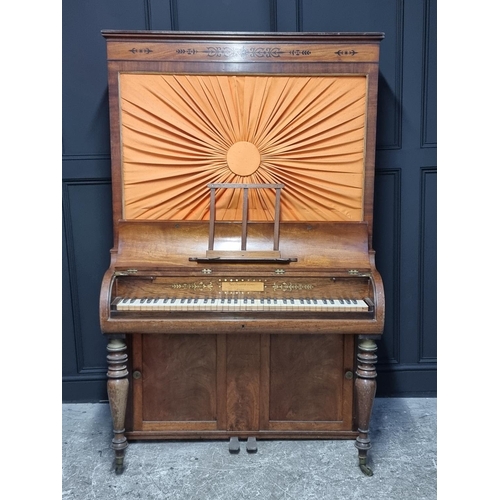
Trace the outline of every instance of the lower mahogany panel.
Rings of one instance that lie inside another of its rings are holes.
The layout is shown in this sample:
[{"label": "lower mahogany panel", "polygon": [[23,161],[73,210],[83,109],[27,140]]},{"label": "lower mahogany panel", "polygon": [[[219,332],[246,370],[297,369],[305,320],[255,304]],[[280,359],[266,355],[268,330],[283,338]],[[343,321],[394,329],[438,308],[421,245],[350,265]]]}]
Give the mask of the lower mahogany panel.
[{"label": "lower mahogany panel", "polygon": [[216,337],[199,335],[150,335],[143,336],[142,349],[142,412],[144,421],[194,421],[216,420]]},{"label": "lower mahogany panel", "polygon": [[343,420],[343,378],[344,360],[343,337],[336,335],[299,335],[295,336],[285,335],[271,335],[270,355],[270,377],[269,420],[274,421],[307,421],[333,421],[337,422]]},{"label": "lower mahogany panel", "polygon": [[344,375],[354,369],[354,338],[349,335],[267,335],[188,335],[138,334],[132,336],[132,381],[126,434],[132,439],[187,438],[222,438],[232,436],[258,436],[262,438],[355,438],[353,415],[353,379]]}]

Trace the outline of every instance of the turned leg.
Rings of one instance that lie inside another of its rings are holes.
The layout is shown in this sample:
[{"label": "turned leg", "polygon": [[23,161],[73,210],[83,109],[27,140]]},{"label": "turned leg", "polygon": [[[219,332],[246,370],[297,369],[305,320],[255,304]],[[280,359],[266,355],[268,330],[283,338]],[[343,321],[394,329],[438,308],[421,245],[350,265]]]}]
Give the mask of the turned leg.
[{"label": "turned leg", "polygon": [[358,362],[357,368],[355,385],[358,425],[358,430],[359,434],[356,440],[355,445],[358,450],[360,468],[365,474],[370,476],[373,474],[370,468],[366,466],[367,453],[371,446],[369,435],[369,426],[372,410],[376,389],[376,370],[375,365],[377,361],[376,351],[377,349],[376,343],[372,340],[363,339],[359,341],[357,358]]},{"label": "turned leg", "polygon": [[127,366],[127,362],[126,345],[123,339],[111,339],[107,345],[108,377],[107,388],[110,407],[113,423],[113,429],[114,435],[111,446],[115,451],[115,464],[117,473],[121,473],[123,469],[124,454],[127,446],[127,440],[125,436],[125,417],[129,385]]}]

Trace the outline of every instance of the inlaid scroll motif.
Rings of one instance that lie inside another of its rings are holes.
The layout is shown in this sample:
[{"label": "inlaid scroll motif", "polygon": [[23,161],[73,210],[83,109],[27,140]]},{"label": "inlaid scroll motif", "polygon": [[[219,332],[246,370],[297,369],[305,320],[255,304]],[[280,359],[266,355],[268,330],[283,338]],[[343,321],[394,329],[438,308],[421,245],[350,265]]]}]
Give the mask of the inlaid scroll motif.
[{"label": "inlaid scroll motif", "polygon": [[309,284],[295,283],[288,283],[284,282],[282,283],[274,283],[273,286],[273,290],[276,291],[278,290],[285,291],[310,290],[314,289],[314,285]]},{"label": "inlaid scroll motif", "polygon": [[[278,47],[246,47],[242,48],[236,47],[228,47],[220,46],[218,47],[207,47],[206,50],[186,49],[179,49],[176,51],[178,54],[193,55],[200,53],[206,54],[212,58],[223,58],[221,57],[230,58],[240,57],[247,58],[249,57],[254,58],[277,58],[286,53]],[[293,55],[306,55],[305,53],[297,54],[293,51]]]},{"label": "inlaid scroll motif", "polygon": [[198,50],[194,49],[177,49],[176,52],[177,54],[188,55],[196,55],[198,52]]},{"label": "inlaid scroll motif", "polygon": [[214,286],[212,282],[207,282],[199,281],[201,282],[191,283],[180,283],[172,284],[172,288],[174,289],[178,289],[204,291],[212,291]]},{"label": "inlaid scroll motif", "polygon": [[142,49],[133,48],[128,51],[134,54],[138,53],[140,54],[144,54],[142,53],[148,54],[153,52],[154,51],[148,48]]},{"label": "inlaid scroll motif", "polygon": [[[280,47],[247,47],[241,48],[220,46],[218,47],[207,47],[206,50],[188,49],[177,49],[175,53],[183,55],[196,55],[200,53],[205,54],[211,58],[235,58],[239,57],[244,58],[278,58],[285,54],[293,56],[311,56],[311,50],[300,50],[294,49],[286,51],[281,49]],[[346,50],[346,54],[338,54],[341,55],[353,55],[350,50],[348,54]]]},{"label": "inlaid scroll motif", "polygon": [[311,55],[311,51],[309,50],[290,50],[289,53],[290,55],[295,56],[306,56]]}]

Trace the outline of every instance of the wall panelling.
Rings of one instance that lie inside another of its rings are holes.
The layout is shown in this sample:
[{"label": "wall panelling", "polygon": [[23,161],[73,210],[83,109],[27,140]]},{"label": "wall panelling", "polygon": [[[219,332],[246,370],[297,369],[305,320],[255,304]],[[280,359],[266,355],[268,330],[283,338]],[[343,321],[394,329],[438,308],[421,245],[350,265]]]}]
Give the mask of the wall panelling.
[{"label": "wall panelling", "polygon": [[65,0],[63,4],[62,40],[63,44],[62,139],[63,248],[62,279],[63,401],[98,401],[106,398],[105,342],[99,330],[98,303],[100,282],[108,263],[112,237],[108,105],[105,41],[100,33],[102,29],[270,31],[384,31],[385,38],[381,45],[374,222],[377,265],[385,281],[387,312],[385,334],[379,344],[378,395],[433,395],[436,390],[437,349],[436,344],[436,198],[437,176],[436,151],[437,136],[436,119],[436,0],[405,2],[401,0],[354,0],[347,2],[336,0],[183,0]]}]

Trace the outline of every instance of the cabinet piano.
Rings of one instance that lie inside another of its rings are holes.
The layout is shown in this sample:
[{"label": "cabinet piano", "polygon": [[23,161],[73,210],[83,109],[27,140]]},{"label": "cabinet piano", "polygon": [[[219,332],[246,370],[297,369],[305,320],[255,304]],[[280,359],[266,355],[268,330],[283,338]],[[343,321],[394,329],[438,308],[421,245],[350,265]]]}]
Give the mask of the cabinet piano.
[{"label": "cabinet piano", "polygon": [[114,240],[109,268],[103,279],[100,301],[101,330],[108,338],[108,393],[113,422],[116,471],[121,472],[129,439],[228,439],[230,452],[237,452],[244,439],[248,453],[257,451],[258,439],[354,439],[362,471],[371,476],[367,462],[369,421],[376,389],[376,343],[383,331],[385,306],[382,280],[376,268],[372,239],[376,112],[380,33],[263,33],[106,31],[109,86]]}]

